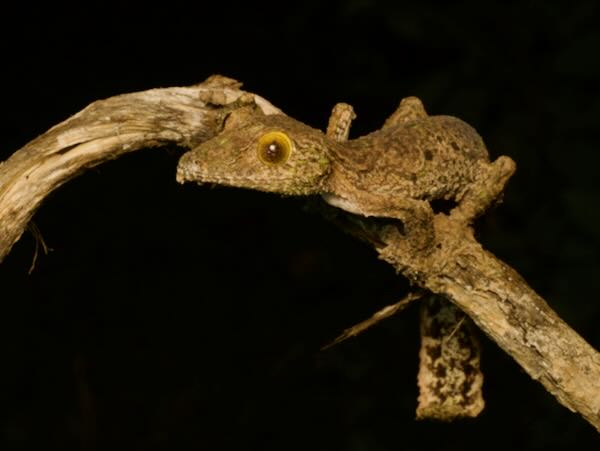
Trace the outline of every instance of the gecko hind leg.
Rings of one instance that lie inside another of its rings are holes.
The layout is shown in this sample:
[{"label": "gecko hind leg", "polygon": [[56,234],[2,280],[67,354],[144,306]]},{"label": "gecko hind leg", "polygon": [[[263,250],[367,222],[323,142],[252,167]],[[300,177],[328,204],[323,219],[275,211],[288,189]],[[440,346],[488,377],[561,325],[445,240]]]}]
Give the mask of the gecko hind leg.
[{"label": "gecko hind leg", "polygon": [[396,219],[400,221],[402,225],[402,232],[410,246],[415,251],[428,253],[432,249],[436,241],[434,226],[434,213],[427,201],[404,198],[383,199],[370,193],[360,192],[360,208],[354,211],[346,205],[338,205],[330,199],[326,199],[329,203],[333,205],[366,217],[387,218]]},{"label": "gecko hind leg", "polygon": [[385,122],[381,130],[428,117],[427,113],[421,100],[416,97],[412,96],[402,99],[398,107],[395,111]]},{"label": "gecko hind leg", "polygon": [[510,158],[506,156],[501,156],[492,163],[485,167],[484,175],[471,185],[466,193],[457,206],[451,213],[451,215],[467,223],[471,223],[475,219],[484,213],[501,195],[508,180],[512,175],[516,168],[515,162]]}]

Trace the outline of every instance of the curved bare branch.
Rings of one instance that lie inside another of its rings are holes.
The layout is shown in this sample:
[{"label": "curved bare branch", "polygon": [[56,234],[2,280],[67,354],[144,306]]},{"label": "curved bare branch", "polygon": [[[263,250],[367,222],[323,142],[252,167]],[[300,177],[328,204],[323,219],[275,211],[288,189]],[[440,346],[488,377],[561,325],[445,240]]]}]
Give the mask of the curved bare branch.
[{"label": "curved bare branch", "polygon": [[214,76],[202,83],[189,87],[176,87],[126,94],[94,102],[78,113],[52,128],[17,151],[7,160],[0,164],[0,263],[23,233],[29,221],[44,198],[61,185],[87,169],[135,150],[169,144],[190,147],[218,133],[228,112],[238,102],[255,101],[267,114],[280,111],[263,99],[240,90],[240,83],[224,77]]}]

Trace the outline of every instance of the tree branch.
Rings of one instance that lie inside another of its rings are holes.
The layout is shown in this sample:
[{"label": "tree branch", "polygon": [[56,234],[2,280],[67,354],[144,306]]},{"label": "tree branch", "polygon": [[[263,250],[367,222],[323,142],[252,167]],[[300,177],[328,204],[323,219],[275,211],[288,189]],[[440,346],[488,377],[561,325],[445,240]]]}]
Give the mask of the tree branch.
[{"label": "tree branch", "polygon": [[27,144],[0,165],[0,263],[22,234],[33,215],[45,197],[64,183],[87,169],[135,150],[169,144],[191,147],[213,136],[219,132],[228,113],[239,102],[255,101],[268,114],[280,111],[265,100],[240,90],[241,84],[225,77],[214,76],[195,86],[150,90],[142,92],[126,94],[94,102],[81,111]]},{"label": "tree branch", "polygon": [[399,229],[376,220],[360,219],[362,226],[357,228],[355,216],[349,221],[347,215],[327,206],[321,207],[328,218],[361,239],[370,241],[384,261],[388,262],[415,284],[436,294],[443,295],[461,309],[493,340],[506,352],[513,357],[532,378],[537,380],[565,406],[574,412],[578,412],[600,432],[600,354],[562,320],[539,295],[532,290],[517,272],[488,252],[475,240],[472,229],[460,219],[440,213],[435,216],[434,227],[439,241],[435,251],[427,255],[415,252]]},{"label": "tree branch", "polygon": [[[458,219],[441,213],[436,215],[434,225],[439,247],[427,255],[416,253],[399,230],[374,219],[352,218],[352,228],[345,213],[327,206],[327,215],[344,228],[371,242],[381,257],[418,286],[446,297],[468,314],[476,324],[508,353],[535,379],[540,381],[564,406],[579,413],[600,431],[600,355],[574,331],[567,326],[515,271],[484,250],[474,238],[471,229]],[[93,103],[83,110],[29,143],[0,165],[0,262],[23,233],[35,211],[49,193],[86,169],[134,150],[170,143],[190,147],[219,133],[229,112],[240,105],[255,101],[267,114],[280,111],[261,98],[240,90],[239,83],[223,77],[212,77],[202,83],[191,87],[159,89],[119,96]],[[355,226],[358,220],[362,224],[360,232]]]}]

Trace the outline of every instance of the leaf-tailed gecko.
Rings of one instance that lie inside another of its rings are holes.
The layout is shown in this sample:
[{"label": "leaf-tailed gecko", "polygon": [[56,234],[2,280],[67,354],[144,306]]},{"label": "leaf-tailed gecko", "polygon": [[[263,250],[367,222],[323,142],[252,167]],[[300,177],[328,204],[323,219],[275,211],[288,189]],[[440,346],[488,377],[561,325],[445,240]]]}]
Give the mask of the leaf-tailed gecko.
[{"label": "leaf-tailed gecko", "polygon": [[226,120],[223,131],[183,155],[178,163],[177,178],[179,182],[215,183],[289,195],[303,195],[320,194],[328,204],[358,215],[400,219],[406,231],[428,230],[431,234],[434,213],[430,202],[443,199],[455,202],[451,214],[468,224],[497,199],[516,166],[509,157],[501,156],[491,164],[485,145],[476,131],[462,120],[449,116],[428,116],[419,98],[409,97],[402,100],[398,108],[386,121],[381,129],[357,139],[347,139],[350,125],[355,116],[349,104],[339,104],[334,108],[326,134],[282,114],[264,115],[259,108],[248,106],[234,109]]}]

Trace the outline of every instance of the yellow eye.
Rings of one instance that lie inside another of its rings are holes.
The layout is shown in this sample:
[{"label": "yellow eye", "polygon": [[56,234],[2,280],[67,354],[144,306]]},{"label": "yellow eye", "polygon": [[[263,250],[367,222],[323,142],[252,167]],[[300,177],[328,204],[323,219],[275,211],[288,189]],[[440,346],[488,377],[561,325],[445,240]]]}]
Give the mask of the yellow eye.
[{"label": "yellow eye", "polygon": [[276,165],[285,163],[288,159],[292,151],[293,145],[287,134],[277,131],[272,131],[261,136],[258,142],[258,155],[261,160],[267,164]]}]

